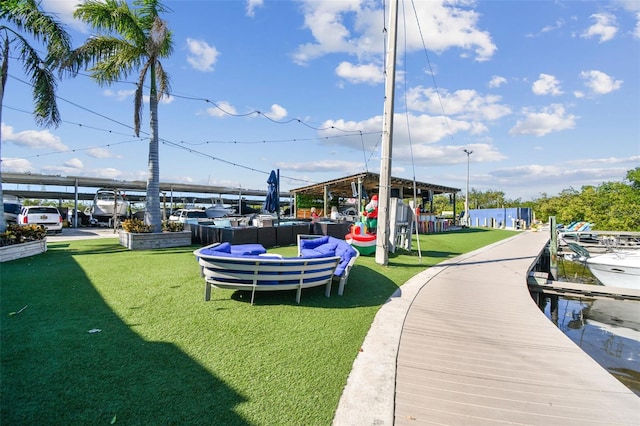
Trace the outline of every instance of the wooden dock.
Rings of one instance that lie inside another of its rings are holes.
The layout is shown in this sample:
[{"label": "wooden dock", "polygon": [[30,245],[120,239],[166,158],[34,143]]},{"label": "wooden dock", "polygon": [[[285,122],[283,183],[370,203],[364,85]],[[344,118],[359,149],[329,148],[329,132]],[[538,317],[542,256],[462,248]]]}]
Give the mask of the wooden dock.
[{"label": "wooden dock", "polygon": [[527,232],[431,267],[410,279],[381,307],[355,361],[332,422],[334,426],[447,425],[498,425],[502,424],[583,426],[640,425],[640,399],[585,353],[548,319],[532,299],[528,286],[529,271],[548,242],[550,233],[546,232]]},{"label": "wooden dock", "polygon": [[527,232],[469,256],[462,256],[427,282],[414,299],[408,311],[402,331],[397,360],[394,424],[483,425],[509,424],[530,425],[640,425],[640,399],[586,354],[558,329],[539,309],[531,297],[527,284],[528,271],[547,242],[549,234]]},{"label": "wooden dock", "polygon": [[532,274],[530,274],[528,281],[529,290],[533,293],[566,297],[577,297],[589,299],[606,299],[625,300],[640,301],[640,290],[634,289],[612,287],[600,285],[579,283],[559,281],[555,281]]}]

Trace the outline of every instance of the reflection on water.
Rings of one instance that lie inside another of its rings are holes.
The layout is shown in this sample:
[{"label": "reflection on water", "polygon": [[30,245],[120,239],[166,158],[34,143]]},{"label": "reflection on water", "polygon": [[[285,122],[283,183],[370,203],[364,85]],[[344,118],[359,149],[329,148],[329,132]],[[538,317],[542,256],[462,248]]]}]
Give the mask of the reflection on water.
[{"label": "reflection on water", "polygon": [[593,300],[578,300],[558,298],[557,316],[551,313],[551,303],[546,303],[544,311],[547,316],[573,341],[586,353],[634,392],[640,396],[640,302],[603,299]]}]

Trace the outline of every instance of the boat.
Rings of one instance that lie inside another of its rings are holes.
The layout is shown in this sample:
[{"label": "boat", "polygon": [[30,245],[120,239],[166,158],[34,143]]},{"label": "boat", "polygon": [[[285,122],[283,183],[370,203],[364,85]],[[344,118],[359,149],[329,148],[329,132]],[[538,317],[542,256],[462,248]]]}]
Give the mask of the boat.
[{"label": "boat", "polygon": [[640,289],[640,251],[632,249],[628,250],[623,250],[615,249],[611,251],[593,256],[587,249],[578,244],[569,242],[567,246],[578,255],[571,260],[580,262],[587,266],[593,276],[602,284],[606,286],[621,288]]},{"label": "boat", "polygon": [[208,218],[219,218],[227,216],[235,213],[235,209],[231,207],[226,207],[223,203],[221,199],[218,199],[213,202],[212,206],[206,208],[205,211]]},{"label": "boat", "polygon": [[107,221],[111,219],[115,216],[122,218],[128,215],[129,204],[125,199],[123,193],[116,189],[104,188],[99,188],[94,197],[93,203],[88,212],[93,219],[99,222],[103,221]]},{"label": "boat", "polygon": [[614,287],[636,289],[640,290],[640,252],[637,250],[620,250],[616,251],[587,257],[585,263],[591,272],[603,285]]}]

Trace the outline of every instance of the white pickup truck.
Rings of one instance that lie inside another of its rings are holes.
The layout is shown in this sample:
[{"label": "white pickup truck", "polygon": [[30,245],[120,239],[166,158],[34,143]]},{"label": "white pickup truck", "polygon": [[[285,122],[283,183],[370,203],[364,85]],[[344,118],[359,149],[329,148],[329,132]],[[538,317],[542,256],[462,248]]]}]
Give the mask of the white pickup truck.
[{"label": "white pickup truck", "polygon": [[196,224],[203,222],[212,222],[212,220],[208,218],[206,213],[204,210],[194,209],[179,209],[174,212],[169,218],[170,221],[174,221],[183,223]]},{"label": "white pickup truck", "polygon": [[63,220],[61,215],[57,208],[49,206],[23,206],[17,219],[17,223],[21,226],[32,225],[41,225],[45,227],[47,231],[53,231],[60,233],[63,227]]}]

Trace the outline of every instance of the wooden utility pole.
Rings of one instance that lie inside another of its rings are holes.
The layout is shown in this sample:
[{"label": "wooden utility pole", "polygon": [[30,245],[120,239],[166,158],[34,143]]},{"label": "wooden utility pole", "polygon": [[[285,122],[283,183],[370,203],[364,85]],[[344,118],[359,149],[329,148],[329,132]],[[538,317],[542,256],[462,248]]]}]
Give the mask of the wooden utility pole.
[{"label": "wooden utility pole", "polygon": [[378,219],[375,260],[378,264],[387,266],[388,258],[390,231],[390,189],[392,158],[392,148],[394,113],[395,79],[397,40],[398,0],[390,0],[390,9],[387,60],[385,70],[385,91],[381,156],[381,167],[379,183],[378,210]]}]

